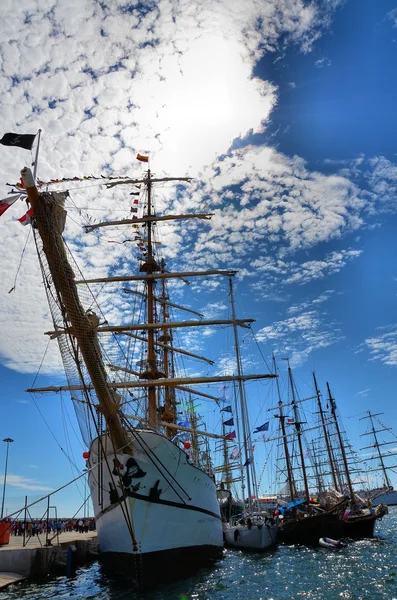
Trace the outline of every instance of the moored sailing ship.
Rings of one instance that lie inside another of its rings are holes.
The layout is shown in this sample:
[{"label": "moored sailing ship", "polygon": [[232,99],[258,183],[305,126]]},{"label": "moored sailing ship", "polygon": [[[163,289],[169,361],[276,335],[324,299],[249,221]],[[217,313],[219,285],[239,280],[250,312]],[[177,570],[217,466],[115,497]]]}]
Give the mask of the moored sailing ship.
[{"label": "moored sailing ship", "polygon": [[[392,485],[389,474],[391,470],[396,468],[396,464],[390,464],[390,458],[395,463],[395,457],[397,453],[393,448],[386,452],[382,448],[389,445],[396,446],[397,442],[397,436],[392,432],[391,428],[386,427],[378,418],[382,413],[371,413],[371,411],[367,411],[367,415],[359,420],[369,420],[369,430],[360,436],[371,436],[373,444],[361,448],[361,450],[371,450],[371,455],[365,457],[364,463],[366,463],[365,471],[367,475],[374,472],[380,473],[383,479],[382,485],[376,488],[368,489],[362,491],[362,496],[370,500],[371,505],[375,507],[385,503],[388,506],[397,505],[397,491]],[[387,438],[379,440],[379,433],[387,433]],[[378,467],[371,461],[377,461]]]},{"label": "moored sailing ship", "polygon": [[[237,420],[236,424],[239,434],[236,441],[239,445],[237,454],[238,460],[236,465],[240,472],[240,477],[242,501],[242,513],[237,517],[230,517],[224,525],[224,537],[226,545],[246,550],[263,551],[275,545],[277,540],[277,527],[274,520],[261,516],[258,495],[258,489],[254,459],[249,415],[243,376],[242,363],[237,328],[236,324],[233,325],[237,376],[238,375],[234,416]],[[227,450],[225,445],[223,471],[226,478],[225,485],[230,489],[231,477]],[[229,282],[229,290],[232,319],[235,323],[236,319],[233,285],[230,277]],[[223,428],[227,425],[231,425],[234,419],[223,422]],[[245,463],[242,463],[242,450],[244,454]],[[224,430],[224,445],[227,438]],[[248,490],[246,499],[244,490]]]},{"label": "moored sailing ship", "polygon": [[[328,397],[327,404],[331,413],[326,415],[321,402],[321,395],[313,372],[317,413],[320,418],[320,425],[308,428],[314,430],[321,428],[326,457],[321,463],[319,448],[310,448],[306,439],[306,450],[303,445],[305,431],[302,426],[306,423],[300,415],[291,368],[287,367],[292,399],[293,418],[288,420],[294,425],[298,449],[297,457],[304,487],[303,493],[298,493],[290,445],[292,434],[287,434],[285,425],[286,417],[279,390],[279,417],[289,491],[289,501],[281,510],[284,517],[279,527],[279,539],[287,543],[297,543],[311,545],[317,545],[320,537],[329,537],[333,538],[348,537],[356,539],[373,537],[375,522],[385,514],[382,508],[375,511],[368,508],[353,490],[351,471],[343,438],[336,412],[336,404],[327,382]],[[309,477],[308,469],[313,468],[313,477]],[[331,441],[331,437],[336,437],[336,443]],[[329,480],[329,486],[324,485],[325,480]],[[275,360],[273,355],[274,370],[276,370]]]},{"label": "moored sailing ship", "polygon": [[[301,418],[298,408],[295,386],[290,366],[288,364],[288,377],[292,399],[291,406],[293,410],[293,418],[287,419],[281,397],[279,385],[277,380],[278,412],[276,416],[279,420],[285,461],[289,494],[289,502],[282,508],[283,518],[279,526],[279,539],[285,543],[290,544],[317,545],[319,538],[326,536],[336,536],[340,529],[340,519],[337,513],[339,504],[331,509],[323,510],[311,502],[306,454],[304,450],[304,430],[301,426],[305,423]],[[298,453],[296,457],[298,460],[304,488],[303,494],[299,494],[292,455],[290,448],[290,436],[286,430],[286,419],[293,425],[298,447]],[[278,372],[274,355],[273,362],[274,372]]]},{"label": "moored sailing ship", "polygon": [[[194,445],[198,436],[221,437],[178,422],[176,391],[183,391],[189,394],[217,398],[191,387],[203,383],[263,378],[269,375],[210,377],[180,377],[176,375],[172,357],[177,351],[199,359],[203,358],[173,346],[172,332],[177,328],[227,324],[247,326],[247,320],[169,321],[167,310],[170,306],[193,312],[169,301],[164,281],[203,275],[233,276],[234,271],[217,271],[168,273],[156,259],[154,250],[153,225],[164,220],[207,219],[212,215],[202,214],[158,216],[153,209],[152,184],[161,181],[182,181],[176,178],[154,179],[149,169],[143,178],[110,182],[107,187],[119,185],[144,186],[146,211],[142,217],[88,227],[119,226],[144,227],[144,254],[138,274],[77,281],[62,236],[66,215],[64,208],[65,193],[39,192],[30,170],[25,168],[22,176],[31,208],[36,244],[54,325],[50,336],[58,341],[68,381],[67,387],[38,388],[42,391],[70,391],[85,441],[89,444],[87,466],[102,561],[114,571],[129,572],[142,583],[147,574],[162,576],[178,561],[178,572],[220,557],[223,548],[222,526],[214,479],[197,452],[186,454],[187,445],[179,444],[179,432],[188,432]],[[123,284],[134,281],[143,285],[143,290],[126,290],[145,299],[145,318],[142,322],[111,325],[95,304],[89,285],[112,283]],[[127,357],[131,340],[140,340],[145,348],[139,372],[134,368],[136,352]],[[115,364],[113,347],[117,347],[119,363]]]}]

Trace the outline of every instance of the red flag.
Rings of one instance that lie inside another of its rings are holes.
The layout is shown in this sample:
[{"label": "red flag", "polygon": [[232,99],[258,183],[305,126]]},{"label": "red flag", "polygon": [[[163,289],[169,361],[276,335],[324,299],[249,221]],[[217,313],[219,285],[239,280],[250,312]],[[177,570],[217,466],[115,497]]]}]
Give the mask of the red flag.
[{"label": "red flag", "polygon": [[20,198],[21,194],[15,194],[0,200],[0,216],[17,200]]},{"label": "red flag", "polygon": [[20,218],[18,220],[23,226],[27,225],[32,222],[31,221],[33,216],[33,209],[31,208]]},{"label": "red flag", "polygon": [[229,440],[237,438],[236,437],[236,432],[235,430],[231,432],[225,436],[225,439]]},{"label": "red flag", "polygon": [[142,162],[148,162],[149,158],[148,156],[142,155],[138,153],[136,157],[137,159],[138,160]]}]

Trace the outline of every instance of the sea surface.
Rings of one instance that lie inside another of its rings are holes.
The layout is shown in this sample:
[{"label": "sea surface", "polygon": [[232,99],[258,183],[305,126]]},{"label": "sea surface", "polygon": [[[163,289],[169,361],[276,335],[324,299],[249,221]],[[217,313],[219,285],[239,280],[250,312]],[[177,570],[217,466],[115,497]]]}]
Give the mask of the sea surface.
[{"label": "sea surface", "polygon": [[104,575],[98,562],[78,570],[73,578],[53,577],[34,582],[24,582],[10,586],[0,593],[0,600],[40,600],[44,599],[121,600],[285,600],[298,599],[333,600],[397,600],[397,507],[390,507],[389,512],[376,526],[376,538],[351,542],[343,549],[310,548],[279,545],[275,550],[262,554],[227,550],[223,559],[211,568],[204,569],[192,576],[176,583],[164,585],[146,592],[134,590],[130,585],[119,581],[115,582]]}]

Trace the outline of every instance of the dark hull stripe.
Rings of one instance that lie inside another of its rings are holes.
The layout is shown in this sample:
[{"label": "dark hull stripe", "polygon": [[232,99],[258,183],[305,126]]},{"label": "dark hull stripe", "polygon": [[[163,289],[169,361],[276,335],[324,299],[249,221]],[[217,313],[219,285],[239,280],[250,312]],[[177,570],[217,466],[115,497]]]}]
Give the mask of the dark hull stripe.
[{"label": "dark hull stripe", "polygon": [[[203,508],[191,505],[170,501],[162,499],[153,499],[149,500],[148,496],[146,496],[132,492],[128,496],[136,499],[155,504],[160,504],[180,509],[195,511],[209,515],[221,521],[221,516],[213,512]],[[105,514],[115,508],[120,504],[118,503],[109,506],[101,511],[95,518],[98,519]]]},{"label": "dark hull stripe", "polygon": [[299,543],[305,545],[317,545],[320,537],[329,537],[336,539],[347,537],[355,539],[372,538],[374,535],[374,527],[377,517],[374,515],[365,515],[345,521],[336,514],[325,514],[305,518],[301,520],[287,522],[279,527],[279,539],[283,542],[289,544]]},{"label": "dark hull stripe", "polygon": [[100,554],[99,559],[102,566],[107,575],[116,577],[119,584],[121,575],[124,580],[131,580],[140,587],[150,587],[191,576],[203,567],[210,566],[223,557],[223,546],[217,546],[203,545],[201,546],[190,546],[140,554],[133,554],[106,552]]}]

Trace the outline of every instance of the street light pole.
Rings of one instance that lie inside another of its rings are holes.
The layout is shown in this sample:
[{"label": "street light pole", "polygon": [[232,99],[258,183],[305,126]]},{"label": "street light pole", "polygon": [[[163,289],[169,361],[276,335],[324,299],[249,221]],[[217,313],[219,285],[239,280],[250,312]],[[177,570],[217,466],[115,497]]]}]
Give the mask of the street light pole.
[{"label": "street light pole", "polygon": [[1,515],[0,519],[4,518],[3,517],[4,509],[5,494],[6,486],[7,472],[8,462],[9,444],[15,441],[11,438],[6,438],[2,440],[7,444],[6,454],[5,469],[3,487],[2,503],[1,510]]}]

